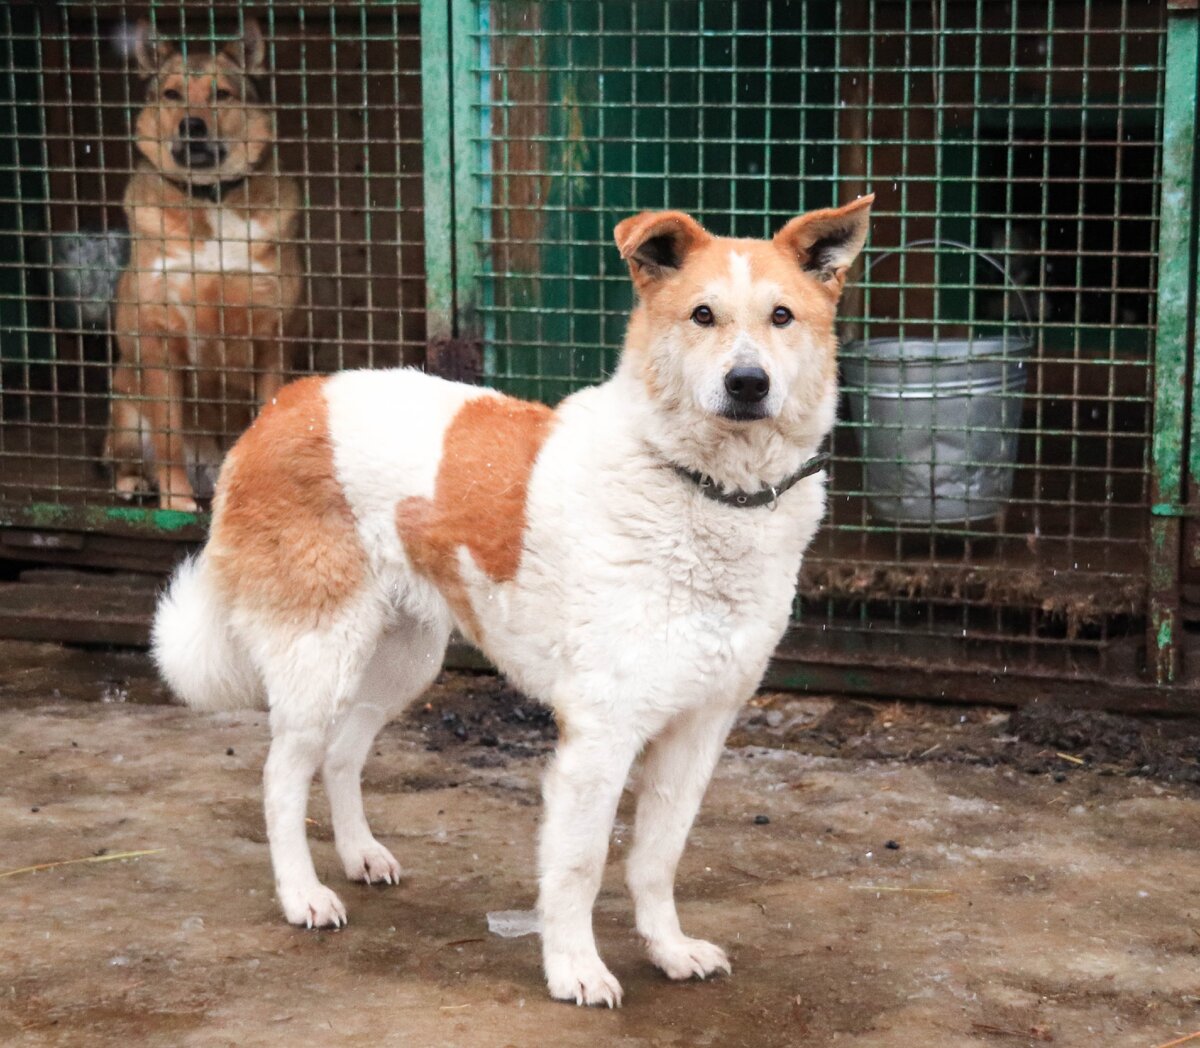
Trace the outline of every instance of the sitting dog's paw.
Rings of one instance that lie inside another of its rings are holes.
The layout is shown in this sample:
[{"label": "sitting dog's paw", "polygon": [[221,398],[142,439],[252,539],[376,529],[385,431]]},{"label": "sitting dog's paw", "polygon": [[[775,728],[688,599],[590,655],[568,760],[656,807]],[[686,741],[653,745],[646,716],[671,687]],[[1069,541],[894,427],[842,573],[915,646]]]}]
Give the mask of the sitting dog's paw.
[{"label": "sitting dog's paw", "polygon": [[730,963],[723,949],[707,941],[683,937],[677,940],[665,941],[652,941],[648,943],[648,950],[651,961],[671,979],[681,980],[697,977],[702,979],[715,972],[731,973]]},{"label": "sitting dog's paw", "polygon": [[125,501],[131,501],[151,493],[152,485],[148,479],[139,475],[125,475],[115,478],[115,490],[119,498]]},{"label": "sitting dog's paw", "polygon": [[278,889],[279,900],[289,923],[310,929],[343,927],[347,922],[346,909],[336,894],[325,886],[318,884],[310,888],[300,889]]},{"label": "sitting dog's paw", "polygon": [[611,1008],[620,1007],[622,1000],[622,987],[596,954],[583,957],[561,954],[545,957],[545,969],[550,995],[556,999],[574,1002],[578,1005],[606,1005]]},{"label": "sitting dog's paw", "polygon": [[349,849],[341,855],[346,875],[351,880],[369,884],[380,883],[391,885],[398,884],[400,879],[400,867],[398,862],[387,848],[373,840],[364,846],[356,849]]},{"label": "sitting dog's paw", "polygon": [[171,494],[166,496],[160,496],[160,508],[180,512],[194,513],[199,511],[198,505],[194,498],[179,494]]}]

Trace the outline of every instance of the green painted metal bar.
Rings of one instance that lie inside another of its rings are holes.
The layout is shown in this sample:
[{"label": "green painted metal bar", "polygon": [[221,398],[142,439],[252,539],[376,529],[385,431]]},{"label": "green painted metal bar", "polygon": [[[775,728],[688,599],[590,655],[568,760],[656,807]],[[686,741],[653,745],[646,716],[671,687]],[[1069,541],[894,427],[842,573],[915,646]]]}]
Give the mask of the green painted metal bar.
[{"label": "green painted metal bar", "polygon": [[[1192,195],[1192,211],[1189,226],[1191,239],[1192,267],[1191,328],[1193,367],[1190,407],[1190,424],[1185,498],[1187,503],[1182,516],[1200,517],[1200,427],[1195,419],[1200,406],[1200,369],[1195,366],[1196,355],[1200,350],[1200,123],[1196,119],[1196,113],[1200,108],[1200,14],[1193,3],[1186,13],[1189,17],[1192,36],[1192,49],[1195,63],[1194,92],[1191,114],[1193,143],[1192,166],[1189,178]],[[1192,568],[1200,567],[1200,534],[1192,533],[1189,537],[1193,547],[1187,558],[1187,565]],[[1186,12],[1180,12],[1178,17],[1183,17]]]},{"label": "green painted metal bar", "polygon": [[454,333],[454,210],[452,138],[450,0],[433,0],[421,4],[420,12],[425,256],[426,276],[426,325],[428,341],[451,339]]},{"label": "green painted metal bar", "polygon": [[36,502],[27,505],[0,505],[0,528],[154,536],[190,541],[201,541],[207,534],[208,514],[134,506],[65,505],[60,503]]},{"label": "green painted metal bar", "polygon": [[[1194,172],[1197,88],[1197,12],[1174,10],[1168,22],[1163,137],[1163,169],[1160,213],[1168,219],[1160,223],[1157,323],[1154,352],[1155,373],[1152,502],[1155,506],[1179,506],[1183,499],[1184,442],[1189,388],[1190,339],[1189,324],[1195,296],[1195,201]],[[1181,563],[1181,519],[1154,512],[1150,518],[1148,650],[1150,671],[1158,684],[1174,683],[1180,672],[1179,634],[1181,630],[1179,595]]]},{"label": "green painted metal bar", "polygon": [[489,167],[490,141],[486,132],[484,103],[490,89],[490,76],[478,76],[476,71],[487,58],[487,36],[489,5],[487,0],[450,0],[450,48],[454,210],[453,223],[456,335],[464,340],[480,338],[477,300],[484,242],[483,205],[489,192],[486,179]]}]

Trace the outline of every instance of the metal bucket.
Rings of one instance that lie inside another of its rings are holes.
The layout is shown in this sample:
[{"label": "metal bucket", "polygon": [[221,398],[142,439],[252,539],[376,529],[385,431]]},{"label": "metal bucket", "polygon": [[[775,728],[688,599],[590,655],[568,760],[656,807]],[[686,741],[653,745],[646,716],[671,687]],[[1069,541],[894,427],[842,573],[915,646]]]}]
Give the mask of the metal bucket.
[{"label": "metal bucket", "polygon": [[[1028,355],[1033,342],[1028,332],[1015,335],[958,339],[873,339],[848,343],[840,354],[846,398],[863,459],[863,487],[872,516],[884,522],[922,525],[985,521],[999,515],[1011,495]],[[1011,286],[1007,270],[992,257],[953,241],[917,241],[909,247],[932,243],[953,245],[978,254],[1002,272]],[[1022,294],[1027,320],[1030,312]]]}]

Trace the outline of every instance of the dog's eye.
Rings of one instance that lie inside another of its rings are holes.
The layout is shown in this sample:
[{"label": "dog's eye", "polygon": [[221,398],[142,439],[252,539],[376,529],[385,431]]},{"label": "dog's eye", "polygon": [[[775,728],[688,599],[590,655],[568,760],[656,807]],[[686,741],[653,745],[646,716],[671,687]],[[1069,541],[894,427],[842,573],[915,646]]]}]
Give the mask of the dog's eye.
[{"label": "dog's eye", "polygon": [[780,306],[775,308],[772,315],[772,322],[775,327],[785,327],[791,323],[794,318],[792,312],[785,307]]},{"label": "dog's eye", "polygon": [[214,96],[216,101],[225,101],[230,99],[234,96],[229,90],[223,89],[218,89]]},{"label": "dog's eye", "polygon": [[701,326],[711,326],[715,321],[714,315],[711,309],[706,305],[700,305],[695,308],[691,315],[691,319],[697,324]]},{"label": "dog's eye", "polygon": [[178,90],[172,89],[167,89],[163,91],[162,96],[164,100],[175,102],[182,101],[182,95]]}]

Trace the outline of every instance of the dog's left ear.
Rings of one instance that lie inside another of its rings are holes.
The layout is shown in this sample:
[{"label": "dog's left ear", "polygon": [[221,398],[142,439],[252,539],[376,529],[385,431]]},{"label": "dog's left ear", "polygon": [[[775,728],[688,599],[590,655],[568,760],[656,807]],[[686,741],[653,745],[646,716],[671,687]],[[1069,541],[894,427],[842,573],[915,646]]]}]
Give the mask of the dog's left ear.
[{"label": "dog's left ear", "polygon": [[835,297],[840,296],[848,271],[863,247],[869,230],[869,212],[875,196],[870,194],[840,208],[816,210],[791,220],[773,237],[773,243],[797,261],[803,269],[816,275]]},{"label": "dog's left ear", "polygon": [[253,17],[245,20],[241,38],[230,41],[224,46],[223,51],[246,75],[255,76],[265,71],[266,43],[259,23]]},{"label": "dog's left ear", "polygon": [[632,279],[639,292],[678,270],[687,254],[711,240],[711,235],[690,216],[678,211],[647,212],[625,219],[615,227],[614,238],[622,258],[628,262]]}]

